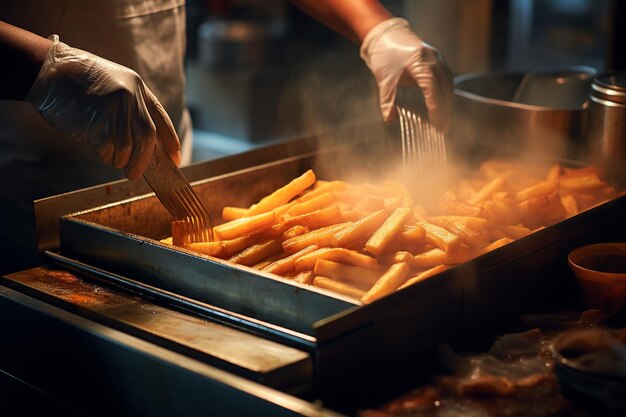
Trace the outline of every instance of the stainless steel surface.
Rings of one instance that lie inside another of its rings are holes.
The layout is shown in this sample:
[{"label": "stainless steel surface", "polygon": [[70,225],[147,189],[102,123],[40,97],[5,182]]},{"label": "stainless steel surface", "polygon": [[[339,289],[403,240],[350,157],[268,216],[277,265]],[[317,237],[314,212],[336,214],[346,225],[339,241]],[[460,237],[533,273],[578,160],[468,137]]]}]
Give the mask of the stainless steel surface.
[{"label": "stainless steel surface", "polygon": [[2,284],[40,299],[45,299],[52,304],[118,329],[238,375],[290,393],[312,387],[312,362],[309,354],[200,317],[177,311],[125,293],[113,288],[106,288],[84,279],[72,272],[40,267],[15,273],[0,279]]},{"label": "stainless steel surface", "polygon": [[[73,291],[68,284],[41,283],[41,290],[57,288],[55,295],[66,299],[72,306],[66,309],[52,305],[49,299],[43,299],[0,285],[0,314],[12,320],[4,320],[0,326],[4,338],[11,343],[0,343],[0,373],[8,375],[46,398],[53,398],[73,411],[70,415],[109,416],[204,416],[217,415],[256,416],[260,415],[283,416],[338,417],[338,413],[286,393],[239,376],[155,342],[138,337],[86,317],[83,312],[90,309],[90,303],[78,298],[72,300]],[[162,314],[144,315],[144,326],[149,326]],[[23,408],[11,411],[19,415],[30,408],[25,403]],[[180,320],[181,316],[175,315],[163,320]],[[189,317],[192,327],[200,322]],[[121,320],[131,319],[120,313]],[[127,303],[140,303],[140,298]],[[237,352],[227,352],[231,358]],[[88,284],[82,283],[83,290]],[[2,408],[5,412],[6,400]]]},{"label": "stainless steel surface", "polygon": [[455,78],[455,118],[451,142],[467,142],[461,145],[467,148],[486,143],[493,146],[517,150],[533,149],[554,157],[580,158],[586,131],[586,108],[592,78],[595,74],[595,69],[584,67],[572,67],[561,70],[530,73],[515,73],[493,72],[466,74]]},{"label": "stainless steel surface", "polygon": [[626,171],[625,167],[626,161],[626,73],[610,73],[600,75],[594,79],[590,95],[589,118],[589,146],[588,150],[590,159],[604,169],[611,180],[621,185],[626,185]]},{"label": "stainless steel surface", "polygon": [[184,241],[194,242],[213,241],[213,226],[210,215],[191,187],[189,183],[165,151],[158,143],[155,147],[153,157],[145,173],[144,177],[161,202],[184,230]]}]

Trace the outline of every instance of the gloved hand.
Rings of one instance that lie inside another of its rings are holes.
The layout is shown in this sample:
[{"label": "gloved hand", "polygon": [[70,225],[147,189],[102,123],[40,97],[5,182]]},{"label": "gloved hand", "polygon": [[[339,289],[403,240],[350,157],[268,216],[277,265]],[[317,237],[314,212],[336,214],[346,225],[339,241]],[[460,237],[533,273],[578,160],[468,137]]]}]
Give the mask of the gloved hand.
[{"label": "gloved hand", "polygon": [[119,169],[124,168],[127,178],[132,179],[140,177],[146,169],[151,160],[157,139],[176,164],[180,164],[180,143],[173,125],[164,108],[135,71],[82,50],[71,47],[59,41],[58,36],[54,35],[50,39],[54,42],[31,89],[26,97],[26,101],[31,102],[46,121],[60,131],[90,144],[105,163],[110,164]]},{"label": "gloved hand", "polygon": [[415,33],[410,30],[408,22],[401,18],[391,18],[380,23],[370,30],[365,37],[360,48],[361,56],[372,72],[378,84],[381,111],[386,122],[390,121],[396,97],[397,88],[401,78],[406,71],[422,91],[431,122],[442,132],[447,132],[452,109],[454,88],[452,75],[441,54],[435,49],[423,42]]}]

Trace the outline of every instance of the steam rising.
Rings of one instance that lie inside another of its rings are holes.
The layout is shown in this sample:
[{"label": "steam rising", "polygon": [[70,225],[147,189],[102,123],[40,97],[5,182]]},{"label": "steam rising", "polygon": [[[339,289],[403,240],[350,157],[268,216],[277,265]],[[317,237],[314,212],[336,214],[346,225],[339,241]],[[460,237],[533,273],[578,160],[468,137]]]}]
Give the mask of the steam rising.
[{"label": "steam rising", "polygon": [[319,152],[344,144],[348,146],[348,152],[334,152],[319,159],[314,169],[320,179],[343,179],[357,183],[390,180],[409,183],[415,201],[427,206],[439,195],[456,184],[470,172],[475,172],[480,163],[489,159],[508,159],[543,173],[553,163],[577,157],[573,151],[573,139],[557,126],[542,125],[542,120],[533,119],[533,115],[514,123],[503,118],[486,118],[467,111],[467,105],[460,107],[458,98],[451,129],[446,138],[448,161],[445,172],[437,177],[423,178],[415,175],[403,176],[401,140],[398,117],[386,126],[380,113],[377,88],[371,73],[353,50],[353,56],[329,51],[298,76],[290,80],[281,98],[278,125],[283,134],[299,137],[311,135],[322,135]]}]

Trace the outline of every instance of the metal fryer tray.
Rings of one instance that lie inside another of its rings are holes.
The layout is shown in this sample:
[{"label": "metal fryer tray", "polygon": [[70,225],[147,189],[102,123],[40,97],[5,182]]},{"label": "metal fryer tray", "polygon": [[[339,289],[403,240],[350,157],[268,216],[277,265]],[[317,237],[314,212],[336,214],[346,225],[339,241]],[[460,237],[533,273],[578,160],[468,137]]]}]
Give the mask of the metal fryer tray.
[{"label": "metal fryer tray", "polygon": [[[403,369],[422,352],[429,351],[443,341],[458,338],[484,327],[553,302],[554,298],[572,291],[572,282],[565,261],[568,251],[581,244],[597,241],[623,239],[626,226],[622,220],[626,200],[623,196],[446,271],[435,278],[425,281],[365,306],[330,292],[302,285],[248,268],[214,260],[162,244],[157,240],[169,235],[169,218],[154,196],[146,195],[63,216],[60,223],[61,254],[102,271],[119,281],[125,279],[171,295],[208,312],[219,308],[236,325],[312,352],[318,386],[323,398],[348,379],[353,382],[394,368]],[[320,178],[342,178],[342,161],[357,154],[353,145],[320,148],[304,147],[308,152],[198,181],[193,184],[196,191],[209,207],[250,204],[255,198],[269,192],[309,168],[313,168]],[[369,149],[366,158],[377,153]],[[175,298],[170,297],[167,303],[176,303]],[[359,166],[372,167],[365,162]]]}]

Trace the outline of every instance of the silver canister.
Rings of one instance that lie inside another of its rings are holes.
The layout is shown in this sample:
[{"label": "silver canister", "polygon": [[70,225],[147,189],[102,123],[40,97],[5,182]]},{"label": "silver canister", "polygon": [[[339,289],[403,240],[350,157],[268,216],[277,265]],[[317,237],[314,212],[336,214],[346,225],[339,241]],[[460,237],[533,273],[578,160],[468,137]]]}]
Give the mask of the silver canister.
[{"label": "silver canister", "polygon": [[589,155],[592,162],[604,170],[609,180],[617,185],[626,186],[626,72],[619,73],[605,73],[594,78],[591,89],[589,104],[589,129],[588,133]]}]

